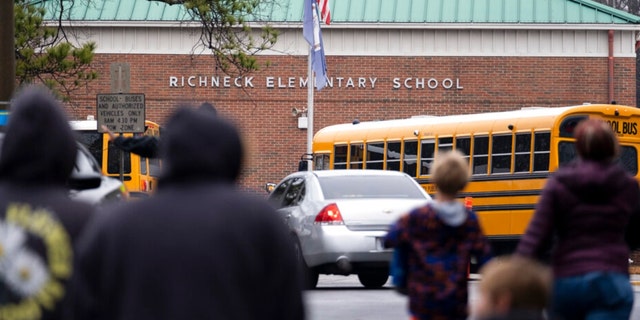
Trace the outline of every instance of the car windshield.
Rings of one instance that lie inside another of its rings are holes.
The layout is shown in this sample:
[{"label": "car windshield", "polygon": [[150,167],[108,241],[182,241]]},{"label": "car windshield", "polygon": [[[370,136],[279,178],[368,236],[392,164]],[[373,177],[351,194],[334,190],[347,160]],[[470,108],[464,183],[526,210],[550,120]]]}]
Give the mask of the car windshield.
[{"label": "car windshield", "polygon": [[100,168],[97,163],[92,157],[86,150],[82,148],[78,148],[78,152],[76,162],[74,168],[74,173],[79,174],[90,174],[88,173],[99,175],[101,174]]},{"label": "car windshield", "polygon": [[76,134],[77,140],[85,146],[93,156],[96,160],[101,161],[103,153],[102,147],[103,141],[103,134],[99,133],[95,130],[76,130]]},{"label": "car windshield", "polygon": [[333,176],[329,177],[318,177],[325,199],[375,198],[388,198],[411,199],[426,199],[426,196],[421,192],[420,187],[408,178],[400,176]]}]

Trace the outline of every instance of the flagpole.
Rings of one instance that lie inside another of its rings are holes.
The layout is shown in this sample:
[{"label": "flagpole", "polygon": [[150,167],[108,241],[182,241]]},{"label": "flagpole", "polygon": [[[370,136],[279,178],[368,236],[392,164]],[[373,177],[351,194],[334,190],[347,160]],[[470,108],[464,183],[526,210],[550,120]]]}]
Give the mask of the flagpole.
[{"label": "flagpole", "polygon": [[313,48],[309,46],[308,63],[308,74],[307,87],[308,91],[307,98],[307,147],[307,170],[312,172],[313,158],[312,142],[313,138],[313,114],[314,98],[313,94],[314,86],[312,66],[312,52]]}]

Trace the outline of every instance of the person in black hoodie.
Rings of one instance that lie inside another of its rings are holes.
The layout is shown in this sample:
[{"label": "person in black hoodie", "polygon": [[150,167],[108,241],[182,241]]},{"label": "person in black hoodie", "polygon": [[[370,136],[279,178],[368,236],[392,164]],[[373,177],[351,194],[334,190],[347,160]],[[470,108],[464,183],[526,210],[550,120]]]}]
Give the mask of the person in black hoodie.
[{"label": "person in black hoodie", "polygon": [[179,108],[169,120],[161,144],[161,156],[165,165],[156,194],[150,198],[128,203],[123,206],[99,213],[85,231],[79,245],[75,295],[84,299],[76,304],[77,319],[155,319],[250,319],[299,320],[305,317],[302,293],[301,273],[296,262],[293,245],[282,220],[266,201],[239,191],[235,183],[241,169],[243,146],[239,133],[233,125],[212,113],[198,109]]},{"label": "person in black hoodie", "polygon": [[22,90],[12,102],[10,119],[6,128],[0,155],[0,319],[8,320],[47,319],[64,319],[63,306],[68,299],[67,288],[73,272],[74,243],[83,227],[91,216],[93,209],[90,205],[69,199],[66,184],[74,166],[77,154],[77,145],[71,128],[61,106],[47,89],[39,87],[29,87]]}]

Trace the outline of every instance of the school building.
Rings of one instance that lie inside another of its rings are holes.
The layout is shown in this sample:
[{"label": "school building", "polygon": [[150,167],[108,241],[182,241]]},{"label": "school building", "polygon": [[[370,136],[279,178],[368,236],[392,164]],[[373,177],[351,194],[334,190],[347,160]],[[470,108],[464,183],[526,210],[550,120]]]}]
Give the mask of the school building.
[{"label": "school building", "polygon": [[[636,45],[640,30],[639,17],[587,0],[330,0],[331,25],[321,25],[330,86],[314,93],[313,131],[337,123],[403,118],[419,115],[440,115],[512,110],[533,106],[550,107],[615,101],[619,104],[636,105]],[[213,103],[222,115],[235,121],[241,129],[247,143],[248,156],[241,182],[244,187],[260,192],[266,182],[276,182],[297,168],[298,161],[307,150],[307,130],[294,108],[304,112],[307,105],[307,63],[308,45],[302,35],[303,0],[278,0],[264,11],[271,25],[281,31],[276,46],[258,56],[261,62],[269,61],[269,66],[241,78],[228,77],[216,68],[211,53],[199,46],[200,27],[181,6],[146,0],[106,0],[91,2],[87,5],[77,1],[65,16],[71,30],[82,41],[95,41],[97,46],[94,66],[100,77],[73,96],[68,109],[74,118],[83,119],[96,113],[96,95],[121,91],[145,94],[146,118],[163,124],[178,104]]]}]

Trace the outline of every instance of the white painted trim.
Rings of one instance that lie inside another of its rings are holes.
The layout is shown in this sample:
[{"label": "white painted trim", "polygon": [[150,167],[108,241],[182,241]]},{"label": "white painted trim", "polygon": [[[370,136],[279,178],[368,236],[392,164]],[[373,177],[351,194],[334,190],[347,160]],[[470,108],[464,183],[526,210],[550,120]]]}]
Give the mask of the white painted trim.
[{"label": "white painted trim", "polygon": [[[608,57],[608,34],[607,30],[520,29],[516,30],[502,29],[334,29],[322,29],[326,56],[435,56],[524,57]],[[119,25],[98,27],[76,26],[70,32],[78,35],[80,41],[94,41],[97,45],[96,53],[105,54],[209,54],[202,46],[197,46],[199,39],[199,29],[182,27],[170,28],[160,28],[151,26],[123,27]],[[307,55],[308,46],[299,28],[282,29],[279,39],[273,49],[261,53],[261,55]],[[635,57],[636,32],[631,30],[619,30],[614,32],[614,57]]]},{"label": "white painted trim", "polygon": [[[384,22],[376,23],[346,23],[334,22],[331,24],[322,26],[322,30],[347,29],[380,29],[393,30],[397,29],[416,30],[422,30],[426,29],[435,30],[466,30],[470,29],[487,30],[631,30],[640,31],[640,24],[578,24],[556,23],[531,23],[527,24],[521,23],[514,24],[506,23],[388,23]],[[151,27],[158,28],[200,28],[200,23],[192,21],[102,21],[64,21],[63,26],[80,27],[138,27],[147,28]],[[275,23],[268,23],[272,27],[278,29],[302,29],[302,22],[279,22]],[[257,28],[266,25],[267,23],[250,23],[249,26]],[[57,25],[56,21],[49,21],[47,25]]]}]

